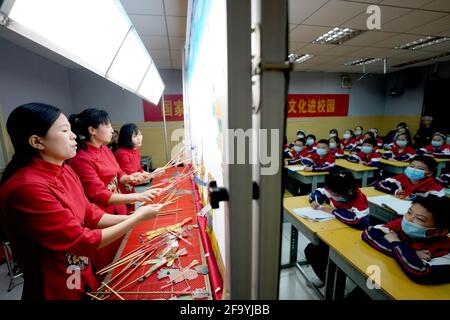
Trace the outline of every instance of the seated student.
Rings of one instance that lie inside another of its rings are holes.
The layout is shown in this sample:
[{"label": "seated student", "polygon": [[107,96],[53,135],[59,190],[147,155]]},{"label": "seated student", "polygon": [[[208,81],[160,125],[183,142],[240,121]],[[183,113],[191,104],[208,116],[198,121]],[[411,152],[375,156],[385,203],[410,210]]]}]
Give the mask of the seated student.
[{"label": "seated student", "polygon": [[375,138],[377,141],[377,147],[378,149],[383,147],[383,137],[379,135],[378,134],[378,129],[376,128],[372,128],[368,130],[370,131],[368,132],[372,132],[373,133]]},{"label": "seated student", "polygon": [[361,152],[353,153],[347,157],[348,161],[365,165],[379,168],[380,166],[381,155],[375,151],[376,145],[376,140],[372,138],[364,140],[363,144],[361,147]]},{"label": "seated student", "polygon": [[[312,208],[318,209],[320,204],[326,203],[331,205],[333,208],[319,208],[322,210],[333,214],[340,221],[356,229],[361,230],[369,226],[369,209],[367,197],[361,192],[352,173],[348,172],[342,172],[329,175],[325,180],[325,188],[319,188],[313,191],[309,196],[309,201]],[[328,256],[328,246],[323,243],[316,245],[311,243],[306,246],[304,251],[306,259],[312,267],[320,281],[313,281],[314,285],[318,287],[322,286],[325,279]]]},{"label": "seated student", "polygon": [[328,140],[323,139],[318,141],[316,150],[307,157],[302,159],[301,163],[307,167],[303,171],[310,172],[312,171],[317,172],[322,172],[329,171],[335,167],[335,158],[329,150],[329,145]]},{"label": "seated student", "polygon": [[356,140],[354,137],[353,131],[351,129],[347,129],[344,133],[343,135],[343,139],[341,139],[341,147],[345,150],[346,150],[350,151],[354,149],[356,145]]},{"label": "seated student", "polygon": [[340,137],[339,136],[337,129],[331,129],[329,133],[329,137],[332,138]]},{"label": "seated student", "polygon": [[363,134],[364,130],[362,126],[356,126],[354,132],[354,137],[357,143],[362,144],[362,143],[364,139]]},{"label": "seated student", "polygon": [[450,199],[429,196],[415,198],[412,205],[404,217],[385,224],[368,227],[362,234],[362,239],[375,249],[394,258],[405,274],[413,281],[422,284],[437,284],[450,283],[450,239],[447,235],[450,229],[450,216],[447,211],[450,206]]},{"label": "seated student", "polygon": [[432,139],[431,144],[427,146],[417,150],[416,153],[419,155],[424,155],[432,157],[441,158],[449,158],[450,156],[450,145],[446,143],[447,139],[447,136],[442,133],[438,132],[437,132],[433,135]]},{"label": "seated student", "polygon": [[388,150],[383,153],[382,158],[387,159],[398,161],[403,161],[410,162],[416,156],[415,150],[411,147],[411,143],[410,138],[407,134],[399,134],[394,144],[390,144]]},{"label": "seated student", "polygon": [[[400,122],[396,127],[396,129],[389,131],[387,135],[385,137],[383,141],[384,144],[389,144],[394,143],[396,139],[395,138],[400,129],[408,129],[408,127],[406,123],[404,122]],[[404,131],[403,133],[405,133]]]},{"label": "seated student", "polygon": [[411,199],[417,196],[423,196],[434,195],[440,197],[444,197],[445,195],[443,188],[433,177],[436,170],[437,163],[433,158],[422,156],[416,156],[405,170],[403,174],[399,175],[380,181],[375,185],[375,189],[386,193],[393,194],[397,197],[404,199]]},{"label": "seated student", "polygon": [[299,163],[300,163],[302,158],[307,157],[309,154],[307,150],[306,149],[306,143],[305,139],[296,139],[295,144],[289,154],[292,159],[288,161],[288,165]]},{"label": "seated student", "polygon": [[[361,147],[364,141],[368,139],[374,140],[376,141],[375,135],[373,132],[369,131],[365,133],[364,132],[363,139],[361,142],[357,142],[357,144],[353,150],[352,149],[352,153],[356,153],[361,152]],[[377,142],[375,146],[374,145],[374,149],[377,153],[379,149]]]},{"label": "seated student", "polygon": [[312,134],[309,134],[306,138],[306,149],[308,152],[309,153],[313,153],[315,150],[317,145],[316,140],[316,136]]},{"label": "seated student", "polygon": [[331,137],[329,140],[329,145],[330,151],[337,159],[344,158],[345,156],[345,155],[340,145],[341,145],[340,140],[338,137]]},{"label": "seated student", "polygon": [[305,134],[304,130],[298,130],[296,134],[297,135],[297,139],[304,139],[306,138],[306,134]]}]

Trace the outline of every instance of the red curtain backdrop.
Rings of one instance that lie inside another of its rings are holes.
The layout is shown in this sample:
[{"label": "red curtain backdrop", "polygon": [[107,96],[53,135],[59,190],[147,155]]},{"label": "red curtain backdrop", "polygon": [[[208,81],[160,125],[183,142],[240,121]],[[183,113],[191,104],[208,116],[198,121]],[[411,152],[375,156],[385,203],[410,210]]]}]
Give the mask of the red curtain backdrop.
[{"label": "red curtain backdrop", "polygon": [[[165,111],[166,121],[184,121],[183,106],[183,95],[164,95],[164,107]],[[149,122],[158,122],[163,121],[162,108],[161,109],[162,98],[157,106],[152,104],[145,100],[143,100],[144,121]]]},{"label": "red curtain backdrop", "polygon": [[287,101],[287,112],[288,118],[313,117],[321,117],[344,116],[348,116],[349,100],[349,94],[289,94]]}]

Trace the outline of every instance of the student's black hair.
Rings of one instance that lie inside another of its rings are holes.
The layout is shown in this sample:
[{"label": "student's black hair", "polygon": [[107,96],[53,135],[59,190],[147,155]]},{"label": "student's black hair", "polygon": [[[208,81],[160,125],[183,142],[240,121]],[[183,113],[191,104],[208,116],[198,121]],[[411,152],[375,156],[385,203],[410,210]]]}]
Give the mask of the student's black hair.
[{"label": "student's black hair", "polygon": [[86,145],[85,142],[90,140],[90,134],[88,128],[93,127],[94,129],[98,128],[101,124],[106,125],[111,123],[108,113],[106,111],[93,108],[88,108],[83,111],[79,114],[73,114],[69,117],[69,121],[71,125],[73,131],[77,137],[78,149],[86,149]]},{"label": "student's black hair", "polygon": [[448,209],[450,206],[450,198],[444,197],[438,197],[434,195],[429,195],[426,197],[419,197],[414,198],[412,202],[416,204],[419,204],[432,214],[437,228],[444,229],[450,229],[450,216],[448,213]]},{"label": "student's black hair", "polygon": [[315,142],[317,140],[316,136],[314,134],[310,134],[306,136],[306,140],[309,138],[313,138]]},{"label": "student's black hair", "polygon": [[303,145],[306,145],[306,140],[304,138],[301,138],[297,139],[293,142],[297,142],[298,141],[303,143]]},{"label": "student's black hair", "polygon": [[362,126],[359,125],[355,127],[355,129],[358,128],[360,128],[362,133],[364,129]]},{"label": "student's black hair", "polygon": [[369,131],[368,131],[364,133],[363,136],[368,135],[370,136],[370,139],[372,139],[376,140],[375,134],[373,132]]},{"label": "student's black hair", "polygon": [[302,129],[298,130],[296,134],[299,135],[297,134],[302,133],[304,136],[305,134],[304,130],[300,130]]},{"label": "student's black hair", "polygon": [[400,122],[396,127],[396,129],[400,127],[407,128],[408,127],[406,123],[404,122]]},{"label": "student's black hair", "polygon": [[336,133],[338,136],[338,130],[334,128],[332,129],[331,129],[329,133]]},{"label": "student's black hair", "polygon": [[369,139],[365,139],[363,142],[363,144],[368,143],[366,144],[370,144],[374,147],[378,146],[377,145],[377,141],[376,140],[372,138],[367,138]]},{"label": "student's black hair", "polygon": [[433,158],[426,156],[417,155],[412,159],[411,163],[413,161],[418,161],[424,163],[428,168],[428,170],[432,172],[432,176],[434,176],[437,167],[437,163]]},{"label": "student's black hair", "polygon": [[336,147],[339,147],[341,142],[340,143],[340,138],[336,136],[337,137],[331,137],[327,140],[330,142],[330,140],[334,140],[336,143]]},{"label": "student's black hair", "polygon": [[123,125],[120,130],[118,144],[119,148],[125,148],[130,149],[134,148],[133,141],[132,143],[132,138],[133,134],[138,134],[140,131],[138,127],[133,123],[128,123],[124,125]]},{"label": "student's black hair", "polygon": [[32,158],[38,155],[38,151],[30,145],[29,140],[30,136],[35,135],[42,137],[46,136],[47,132],[53,124],[62,113],[60,109],[54,106],[42,103],[29,103],[20,106],[14,109],[9,116],[6,125],[15,153],[3,173],[0,185],[2,185],[20,169],[28,164]]},{"label": "student's black hair", "polygon": [[328,147],[329,145],[329,141],[325,139],[321,139],[316,143],[319,144],[319,143],[326,144]]},{"label": "student's black hair", "polygon": [[326,176],[325,181],[325,186],[334,192],[342,196],[348,196],[350,191],[354,194],[352,195],[355,196],[355,191],[359,188],[356,180],[351,172],[340,172],[338,173],[334,173]]},{"label": "student's black hair", "polygon": [[401,136],[405,136],[407,140],[409,146],[410,145],[412,144],[412,140],[410,135],[406,133],[402,133],[402,134],[397,135],[396,139],[397,139]]}]

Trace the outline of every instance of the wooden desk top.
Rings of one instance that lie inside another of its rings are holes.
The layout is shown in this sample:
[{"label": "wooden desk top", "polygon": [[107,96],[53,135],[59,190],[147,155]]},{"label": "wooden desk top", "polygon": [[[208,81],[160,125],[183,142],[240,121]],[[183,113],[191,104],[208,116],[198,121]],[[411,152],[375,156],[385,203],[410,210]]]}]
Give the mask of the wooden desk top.
[{"label": "wooden desk top", "polygon": [[440,163],[443,162],[450,162],[450,158],[433,158],[437,161],[436,162]]},{"label": "wooden desk top", "polygon": [[363,187],[365,188],[360,188],[360,189],[367,197],[371,197],[384,195],[388,195],[388,194],[377,190],[373,187]]},{"label": "wooden desk top", "polygon": [[[304,176],[315,176],[326,175],[330,173],[328,172],[307,172],[300,170],[294,172]],[[291,167],[303,166],[300,164],[296,165],[292,165],[286,166],[285,167],[287,170],[290,166]]]},{"label": "wooden desk top", "polygon": [[408,162],[396,161],[384,159],[381,159],[381,163],[397,167],[405,167],[409,166],[410,163]]},{"label": "wooden desk top", "polygon": [[400,300],[450,300],[450,284],[436,285],[420,285],[415,283],[404,274],[400,267],[394,259],[379,252],[371,247],[361,239],[361,231],[350,228],[342,228],[340,229],[318,231],[317,235],[321,239],[341,255],[354,267],[365,276],[368,276],[367,269],[370,266],[379,266],[381,273],[381,286],[382,290],[395,299]]},{"label": "wooden desk top", "polygon": [[358,163],[354,163],[343,159],[337,159],[336,161],[336,165],[343,168],[353,171],[357,172],[372,171],[378,170],[378,168],[364,165]]},{"label": "wooden desk top", "polygon": [[320,231],[329,230],[333,230],[343,228],[349,228],[348,226],[336,219],[334,219],[322,222],[318,222],[307,219],[300,217],[294,213],[293,209],[299,208],[310,207],[308,196],[297,196],[299,197],[283,198],[283,206],[285,210],[286,210],[302,224],[313,233],[316,233]]}]

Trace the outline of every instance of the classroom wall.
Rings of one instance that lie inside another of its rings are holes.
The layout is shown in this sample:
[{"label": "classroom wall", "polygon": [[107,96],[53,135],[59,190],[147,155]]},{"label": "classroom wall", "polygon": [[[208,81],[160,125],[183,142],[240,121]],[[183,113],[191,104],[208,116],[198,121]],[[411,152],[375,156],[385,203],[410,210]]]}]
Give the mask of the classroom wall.
[{"label": "classroom wall", "polygon": [[[144,116],[142,102],[141,98],[87,70],[83,69],[74,69],[69,71],[70,83],[72,91],[74,109],[78,113],[88,107],[100,108],[106,110],[109,114],[112,120],[114,128],[118,130],[124,123],[131,122],[136,123],[139,127],[143,135],[143,145],[141,149],[141,154],[151,156],[153,168],[163,166],[166,162],[164,143],[164,131],[163,122],[144,122]],[[160,73],[166,86],[165,90],[165,94],[182,94],[182,75],[180,70],[160,70]],[[169,155],[172,148],[177,142],[170,142],[172,131],[178,128],[183,128],[184,122],[167,122],[167,127],[169,146]]]},{"label": "classroom wall", "polygon": [[[355,126],[360,125],[367,129],[374,127],[379,129],[380,134],[384,135],[395,127],[399,122],[404,121],[408,123],[411,132],[415,133],[419,127],[425,81],[419,85],[406,89],[404,95],[387,100],[387,91],[391,84],[395,83],[395,77],[391,75],[368,75],[360,80],[362,74],[350,74],[352,81],[352,89],[341,89],[341,73],[313,73],[293,72],[290,78],[289,93],[294,94],[310,93],[337,94],[350,94],[349,111],[346,117],[287,118],[286,133],[289,141],[295,138],[297,130],[302,129],[309,133],[313,133],[319,138],[328,138],[329,130],[335,127],[341,135],[348,128],[354,129]],[[423,74],[414,74],[426,78]]]},{"label": "classroom wall", "polygon": [[42,102],[51,104],[57,106],[62,109],[65,114],[71,114],[73,110],[69,79],[69,73],[66,68],[54,62],[40,56],[14,44],[0,37],[0,120],[4,128],[0,133],[0,152],[0,172],[13,154],[13,149],[9,138],[4,127],[11,111],[21,104],[32,102]]}]

